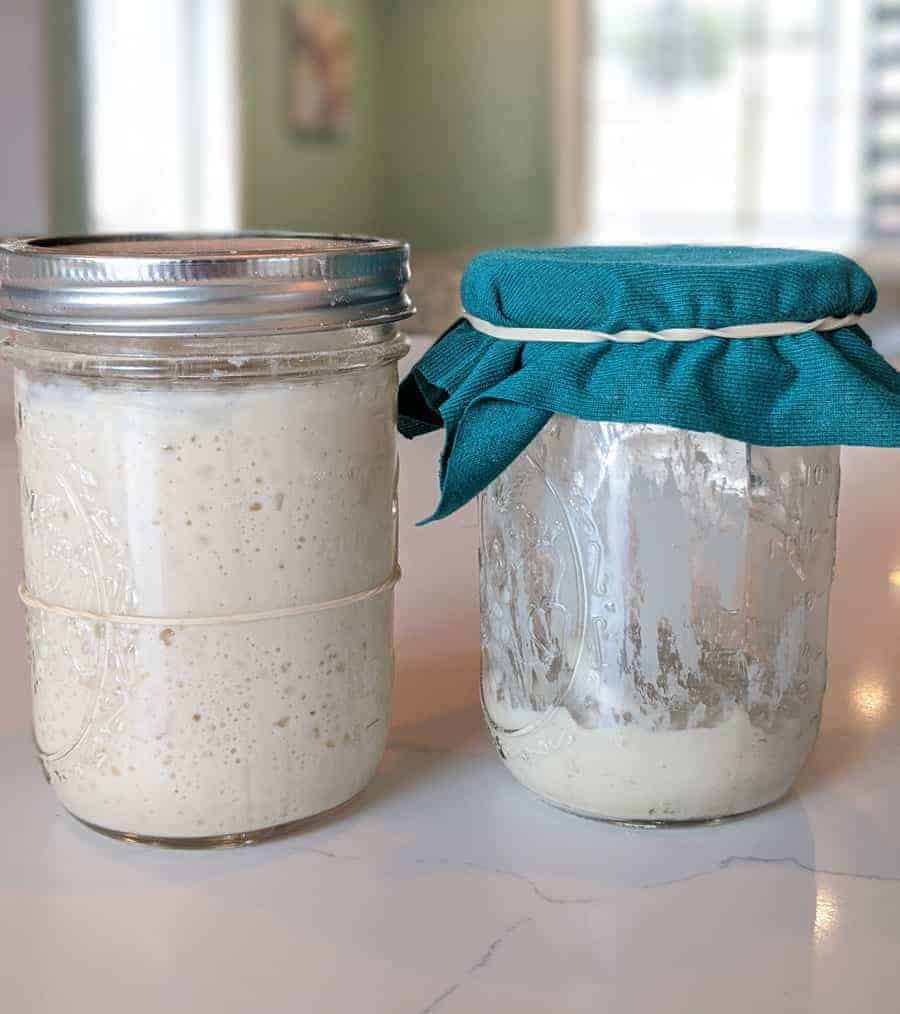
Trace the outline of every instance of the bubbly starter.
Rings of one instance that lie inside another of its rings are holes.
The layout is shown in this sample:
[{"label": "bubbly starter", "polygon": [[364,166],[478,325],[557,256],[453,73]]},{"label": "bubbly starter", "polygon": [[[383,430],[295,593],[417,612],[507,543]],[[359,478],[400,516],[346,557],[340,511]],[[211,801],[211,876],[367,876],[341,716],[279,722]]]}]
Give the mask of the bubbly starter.
[{"label": "bubbly starter", "polygon": [[[215,836],[282,825],[331,808],[364,788],[383,752],[393,668],[391,582],[396,561],[395,365],[323,378],[141,388],[17,370],[16,399],[27,594],[41,604],[28,609],[36,739],[46,773],[63,803],[77,817],[99,827],[137,835],[180,838]],[[316,608],[357,594],[349,605]]]}]

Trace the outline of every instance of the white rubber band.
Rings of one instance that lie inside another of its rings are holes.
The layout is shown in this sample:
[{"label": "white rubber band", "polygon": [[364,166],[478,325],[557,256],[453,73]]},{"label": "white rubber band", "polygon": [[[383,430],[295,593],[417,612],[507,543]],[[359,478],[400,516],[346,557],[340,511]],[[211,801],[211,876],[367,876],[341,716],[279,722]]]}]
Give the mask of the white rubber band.
[{"label": "white rubber band", "polygon": [[795,335],[810,332],[825,332],[855,325],[862,319],[862,315],[853,314],[840,318],[826,317],[810,322],[777,322],[730,326],[717,329],[695,328],[675,328],[654,332],[639,330],[627,330],[611,333],[585,330],[526,328],[499,326],[464,312],[464,317],[475,330],[490,337],[515,341],[576,343],[592,343],[602,341],[626,343],[641,343],[653,340],[687,342],[712,337],[731,339],[768,338]]},{"label": "white rubber band", "polygon": [[339,608],[360,602],[393,588],[401,577],[400,567],[396,567],[392,575],[378,586],[337,599],[260,612],[242,613],[208,617],[158,617],[139,615],[108,614],[76,609],[45,602],[31,595],[23,584],[19,585],[18,594],[25,607],[66,617],[96,622],[132,626],[188,627],[217,625],[225,623],[247,623],[305,615],[321,611]]}]

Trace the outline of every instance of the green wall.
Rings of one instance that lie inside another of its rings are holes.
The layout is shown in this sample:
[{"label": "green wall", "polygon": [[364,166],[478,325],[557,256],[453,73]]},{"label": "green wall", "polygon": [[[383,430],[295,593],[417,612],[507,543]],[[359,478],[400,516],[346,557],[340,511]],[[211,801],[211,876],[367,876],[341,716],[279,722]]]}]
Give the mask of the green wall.
[{"label": "green wall", "polygon": [[356,59],[354,120],[345,136],[333,141],[293,136],[285,122],[286,45],[283,0],[243,0],[241,7],[243,112],[243,220],[249,226],[373,232],[409,238],[419,250],[458,250],[487,245],[545,240],[553,229],[553,168],[551,106],[551,0],[330,0],[350,13],[354,26]]},{"label": "green wall", "polygon": [[49,212],[49,230],[57,234],[85,232],[87,226],[87,209],[84,122],[84,103],[81,65],[78,6],[73,0],[49,0],[46,4],[48,93],[50,97],[49,108],[50,207]]},{"label": "green wall", "polygon": [[240,7],[240,64],[242,99],[242,219],[247,227],[372,232],[376,224],[373,215],[383,173],[379,152],[377,80],[379,76],[373,11],[379,0],[330,0],[332,7],[347,9],[353,25],[356,66],[353,121],[344,135],[336,139],[301,137],[292,132],[287,123],[287,97],[289,56],[286,26],[287,4],[282,0],[242,0]]},{"label": "green wall", "polygon": [[[287,0],[239,0],[242,111],[242,197],[244,226],[379,233],[409,238],[420,251],[462,251],[481,246],[545,241],[553,232],[553,189],[551,45],[553,0],[326,0],[347,11],[353,25],[356,62],[352,122],[344,135],[334,140],[296,136],[287,125],[288,39],[285,27]],[[81,86],[78,62],[77,4],[72,0],[47,0],[53,154],[51,228],[75,232],[85,228],[85,184]]]},{"label": "green wall", "polygon": [[381,219],[385,231],[409,237],[422,250],[438,250],[546,240],[553,231],[553,157],[552,146],[551,0],[377,0],[382,51],[386,56],[381,85],[386,181]]}]

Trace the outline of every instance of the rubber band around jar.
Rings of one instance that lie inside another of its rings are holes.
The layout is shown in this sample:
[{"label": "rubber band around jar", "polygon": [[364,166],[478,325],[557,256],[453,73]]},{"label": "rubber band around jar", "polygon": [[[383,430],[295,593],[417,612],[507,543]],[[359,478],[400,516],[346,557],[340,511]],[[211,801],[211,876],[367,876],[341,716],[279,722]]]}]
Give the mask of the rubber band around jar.
[{"label": "rubber band around jar", "polygon": [[853,326],[859,323],[863,315],[851,314],[840,318],[825,317],[809,322],[775,322],[728,326],[719,329],[697,328],[675,328],[658,331],[628,330],[608,332],[574,329],[563,329],[502,326],[482,319],[464,311],[464,318],[473,329],[489,337],[513,341],[575,343],[590,343],[604,341],[623,343],[641,343],[654,340],[677,342],[688,342],[713,337],[733,339],[771,338],[791,336],[812,332],[826,332]]},{"label": "rubber band around jar", "polygon": [[109,623],[127,626],[193,627],[219,625],[229,623],[248,623],[306,615],[344,607],[365,601],[393,588],[401,577],[400,567],[396,567],[390,577],[377,586],[337,599],[265,611],[229,614],[210,617],[179,617],[109,614],[77,609],[46,602],[32,595],[21,582],[18,589],[19,599],[28,608],[69,618],[99,623]]}]

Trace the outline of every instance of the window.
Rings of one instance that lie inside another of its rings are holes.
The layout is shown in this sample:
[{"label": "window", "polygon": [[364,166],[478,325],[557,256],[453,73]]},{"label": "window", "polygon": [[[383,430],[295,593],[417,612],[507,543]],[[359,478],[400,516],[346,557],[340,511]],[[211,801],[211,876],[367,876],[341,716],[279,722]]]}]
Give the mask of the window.
[{"label": "window", "polygon": [[900,238],[900,1],[872,4],[870,15],[870,56],[867,70],[865,162],[866,168],[866,235],[872,239]]},{"label": "window", "polygon": [[236,146],[236,76],[233,39],[234,25],[233,0],[156,0],[150,5],[126,0],[81,0],[81,44],[86,96],[88,221],[94,231],[195,229],[206,230],[235,228],[237,219]]},{"label": "window", "polygon": [[591,239],[716,241],[728,239],[840,244],[853,240],[862,223],[860,167],[865,5],[853,0],[588,0],[591,39],[585,84],[586,226]]}]

